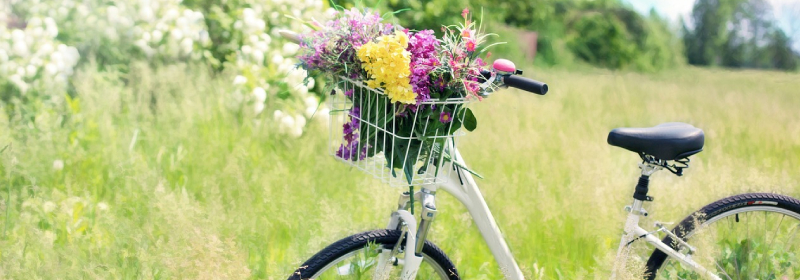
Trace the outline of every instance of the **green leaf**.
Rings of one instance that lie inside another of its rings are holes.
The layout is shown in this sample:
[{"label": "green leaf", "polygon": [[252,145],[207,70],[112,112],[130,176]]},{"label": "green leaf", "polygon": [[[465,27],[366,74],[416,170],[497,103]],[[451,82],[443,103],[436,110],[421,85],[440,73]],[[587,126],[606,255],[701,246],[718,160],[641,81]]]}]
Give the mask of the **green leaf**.
[{"label": "green leaf", "polygon": [[0,150],[0,154],[1,154],[11,145],[9,144],[5,146],[1,149]]},{"label": "green leaf", "polygon": [[477,126],[477,119],[469,108],[465,109],[463,124],[464,128],[469,131],[473,131]]}]

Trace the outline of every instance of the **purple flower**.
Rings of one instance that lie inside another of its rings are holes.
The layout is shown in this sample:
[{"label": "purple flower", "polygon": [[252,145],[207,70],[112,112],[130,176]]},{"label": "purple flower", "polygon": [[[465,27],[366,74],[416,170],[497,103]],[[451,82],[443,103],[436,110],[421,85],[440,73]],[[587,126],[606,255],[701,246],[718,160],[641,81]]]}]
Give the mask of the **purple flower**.
[{"label": "purple flower", "polygon": [[345,91],[344,94],[346,97],[352,97],[353,95],[354,90],[352,89]]},{"label": "purple flower", "polygon": [[[437,57],[436,48],[440,45],[432,30],[424,30],[413,34],[409,39],[409,45],[407,49],[411,54],[411,58],[410,67],[411,73],[409,77],[413,92],[417,94],[417,105],[430,99],[430,91],[431,81],[429,75],[440,63]],[[413,111],[417,108],[411,108]]]},{"label": "purple flower", "polygon": [[364,146],[359,149],[359,141],[353,141],[346,145],[342,143],[336,153],[336,156],[343,159],[354,161],[363,160],[366,158],[367,146]]},{"label": "purple flower", "polygon": [[356,49],[362,45],[381,35],[391,34],[395,28],[390,24],[382,24],[380,15],[375,12],[370,12],[354,9],[346,11],[336,19],[326,22],[321,29],[301,36],[301,50],[298,56],[304,69],[309,70],[319,70],[326,73],[347,74],[359,73],[360,63],[355,55]]},{"label": "purple flower", "polygon": [[450,112],[442,112],[440,115],[439,121],[443,123],[448,123],[452,121],[452,113]]},{"label": "purple flower", "polygon": [[360,118],[361,116],[360,111],[361,113],[360,107],[357,107],[355,106],[350,109],[350,116],[356,118]]}]

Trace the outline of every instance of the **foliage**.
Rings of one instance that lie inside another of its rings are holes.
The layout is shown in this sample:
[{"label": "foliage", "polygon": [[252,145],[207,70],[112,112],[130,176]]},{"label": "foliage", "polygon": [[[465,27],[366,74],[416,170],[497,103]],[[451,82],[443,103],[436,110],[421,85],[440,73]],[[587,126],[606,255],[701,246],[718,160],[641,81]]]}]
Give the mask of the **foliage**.
[{"label": "foliage", "polygon": [[[345,6],[372,5],[378,3],[394,10],[407,10],[394,15],[401,25],[433,29],[438,32],[439,22],[452,18],[460,7],[480,8],[487,26],[506,25],[518,28],[522,31],[536,31],[538,35],[536,62],[547,65],[561,65],[568,64],[576,57],[593,65],[616,69],[625,68],[648,71],[669,68],[678,65],[682,54],[675,33],[670,30],[666,21],[655,14],[642,16],[617,0],[590,1],[568,0],[505,1],[501,2],[491,1],[440,0],[430,1],[359,1],[341,1]],[[521,57],[519,48],[506,48],[498,49],[498,54],[508,57]],[[585,38],[584,34],[590,34],[591,38]],[[605,36],[611,36],[607,42]],[[563,51],[566,45],[568,52]]]},{"label": "foliage", "polygon": [[614,18],[609,18],[605,15],[598,13],[592,13],[580,17],[574,25],[572,29],[576,32],[571,38],[568,45],[573,52],[580,58],[590,63],[604,67],[615,69],[621,68],[630,64],[634,61],[636,48],[635,42],[628,33],[623,23]]},{"label": "foliage", "polygon": [[776,24],[771,12],[770,4],[764,0],[747,0],[725,1],[700,0],[695,3],[692,15],[692,26],[684,24],[684,44],[686,48],[686,56],[690,64],[699,65],[715,65],[738,68],[742,67],[755,68],[772,68],[786,70],[796,70],[800,55],[795,54],[791,48],[792,42]]}]

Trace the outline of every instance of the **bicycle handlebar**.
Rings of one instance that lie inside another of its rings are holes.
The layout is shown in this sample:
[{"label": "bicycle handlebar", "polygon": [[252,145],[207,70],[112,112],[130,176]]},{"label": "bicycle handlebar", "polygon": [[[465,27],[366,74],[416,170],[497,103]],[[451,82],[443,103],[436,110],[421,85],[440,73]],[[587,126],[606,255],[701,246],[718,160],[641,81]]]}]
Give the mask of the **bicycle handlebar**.
[{"label": "bicycle handlebar", "polygon": [[[503,78],[500,78],[502,83],[507,86],[517,88],[526,91],[541,95],[545,95],[548,91],[548,87],[545,83],[538,81],[530,79],[523,77],[517,76],[513,75],[499,75]],[[488,79],[492,76],[492,71],[482,70],[481,73],[482,79],[481,83]]]},{"label": "bicycle handlebar", "polygon": [[548,91],[548,87],[545,83],[523,77],[513,75],[509,75],[503,77],[502,81],[505,85],[541,95],[545,95]]}]

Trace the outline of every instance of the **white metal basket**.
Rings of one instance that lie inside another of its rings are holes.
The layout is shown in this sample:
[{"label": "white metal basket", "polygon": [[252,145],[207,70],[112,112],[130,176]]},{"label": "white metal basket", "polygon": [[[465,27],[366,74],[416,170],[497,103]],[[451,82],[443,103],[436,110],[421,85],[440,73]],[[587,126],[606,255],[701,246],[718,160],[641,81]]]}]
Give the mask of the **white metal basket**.
[{"label": "white metal basket", "polygon": [[[329,97],[331,110],[330,123],[330,154],[340,161],[355,167],[394,187],[420,186],[444,182],[452,170],[444,170],[441,165],[449,159],[449,154],[443,153],[445,145],[455,145],[456,137],[464,134],[460,128],[466,111],[467,98],[453,98],[422,102],[418,108],[431,108],[434,112],[419,109],[415,110],[392,102],[382,91],[370,88],[361,82],[340,76],[336,84],[335,94]],[[434,108],[441,110],[442,114],[436,114]],[[448,117],[446,112],[452,112]]]}]

